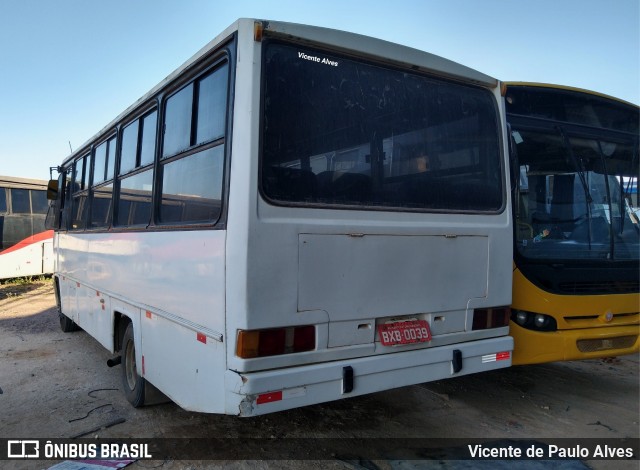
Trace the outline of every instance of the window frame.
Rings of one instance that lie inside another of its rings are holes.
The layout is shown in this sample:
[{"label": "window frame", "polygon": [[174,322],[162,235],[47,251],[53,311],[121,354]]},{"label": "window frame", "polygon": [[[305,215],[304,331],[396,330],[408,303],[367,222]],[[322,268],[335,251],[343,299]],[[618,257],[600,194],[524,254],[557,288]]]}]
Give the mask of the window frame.
[{"label": "window frame", "polygon": [[[33,214],[32,210],[31,191],[30,189],[23,187],[15,187],[9,188],[10,198],[9,196],[10,204],[10,214],[13,215],[31,216]],[[21,199],[13,197],[17,194],[16,191],[24,191],[26,195],[26,200],[19,201],[22,203],[26,202],[28,206],[26,212],[21,209],[25,209],[20,206],[21,211],[17,211],[15,201]]]},{"label": "window frame", "polygon": [[[99,140],[97,144],[92,145],[90,165],[91,173],[89,180],[88,211],[84,226],[85,230],[96,231],[108,230],[112,226],[115,185],[115,176],[117,165],[119,158],[119,129],[117,128],[106,133],[106,135]],[[105,220],[98,223],[94,222],[94,203],[96,200],[95,193],[111,185],[108,207],[105,216]],[[96,150],[103,145],[105,145],[105,155],[104,168],[102,171],[102,179],[96,183]],[[109,162],[111,154],[113,157],[113,163]],[[113,172],[109,176],[109,167]],[[112,153],[112,145],[115,146]]]},{"label": "window frame", "polygon": [[[159,134],[160,112],[158,101],[153,99],[146,106],[140,109],[129,119],[119,126],[118,136],[119,140],[119,149],[114,180],[114,198],[111,225],[114,229],[123,230],[136,230],[145,229],[153,224],[154,210],[154,197],[156,182],[156,164],[160,138]],[[126,223],[119,222],[120,213],[122,181],[144,173],[151,170],[152,187],[150,193],[150,209],[149,220],[145,223],[135,224],[129,223],[129,216]],[[135,167],[124,171],[121,170],[124,131],[136,122],[137,124],[135,155]],[[153,158],[151,162],[142,164],[142,147],[145,131],[144,121],[152,114],[156,115],[154,138]]]},{"label": "window frame", "polygon": [[[160,106],[162,123],[160,129],[159,146],[156,150],[157,160],[156,165],[156,176],[154,180],[154,197],[153,226],[162,230],[166,229],[171,230],[202,228],[218,228],[223,229],[225,227],[230,161],[231,126],[233,115],[234,65],[229,47],[223,47],[213,58],[200,68],[195,70],[187,79],[178,83],[162,97]],[[162,212],[164,169],[167,165],[209,150],[223,145],[223,156],[221,182],[220,209],[216,217],[206,220],[184,221],[162,221]],[[224,119],[223,134],[201,143],[197,143],[197,134],[199,86],[198,82],[226,67],[225,100],[225,106],[222,112]],[[164,155],[167,105],[170,99],[189,87],[192,87],[189,147],[172,154]]]},{"label": "window frame", "polygon": [[[88,183],[93,152],[93,149],[80,152],[80,156],[71,162],[71,171],[72,175],[71,180],[72,186],[80,182],[80,189],[69,191],[70,197],[70,215],[67,229],[71,231],[82,231],[86,229],[89,216],[88,213],[89,211],[87,206],[89,198],[89,183]],[[79,181],[77,176],[78,164],[82,160],[82,174]],[[78,214],[78,209],[82,209],[82,213]],[[76,215],[82,216],[76,220]],[[81,222],[76,225],[75,222]],[[76,203],[80,200],[80,204]]]}]

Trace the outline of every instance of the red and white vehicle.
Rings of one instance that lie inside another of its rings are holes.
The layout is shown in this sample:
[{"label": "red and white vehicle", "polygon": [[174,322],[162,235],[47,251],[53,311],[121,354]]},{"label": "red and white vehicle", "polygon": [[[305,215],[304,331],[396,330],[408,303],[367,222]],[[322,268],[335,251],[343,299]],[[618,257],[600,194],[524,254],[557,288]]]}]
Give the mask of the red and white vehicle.
[{"label": "red and white vehicle", "polygon": [[45,230],[45,220],[48,208],[48,203],[46,195],[47,181],[40,180],[0,176],[0,279],[47,274],[53,273],[53,252],[52,248],[53,230]]}]

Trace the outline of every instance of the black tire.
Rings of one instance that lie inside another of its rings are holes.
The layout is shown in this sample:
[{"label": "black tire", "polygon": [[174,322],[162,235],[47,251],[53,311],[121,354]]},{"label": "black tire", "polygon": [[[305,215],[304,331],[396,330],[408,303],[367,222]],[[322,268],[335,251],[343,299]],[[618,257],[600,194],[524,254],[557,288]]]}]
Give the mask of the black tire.
[{"label": "black tire", "polygon": [[81,328],[72,320],[61,312],[59,310],[59,319],[61,330],[66,333],[77,331]]},{"label": "black tire", "polygon": [[121,364],[122,370],[122,383],[125,396],[132,406],[136,408],[144,406],[145,390],[145,379],[138,375],[135,357],[135,348],[133,324],[129,322],[123,336],[122,343],[122,360]]}]

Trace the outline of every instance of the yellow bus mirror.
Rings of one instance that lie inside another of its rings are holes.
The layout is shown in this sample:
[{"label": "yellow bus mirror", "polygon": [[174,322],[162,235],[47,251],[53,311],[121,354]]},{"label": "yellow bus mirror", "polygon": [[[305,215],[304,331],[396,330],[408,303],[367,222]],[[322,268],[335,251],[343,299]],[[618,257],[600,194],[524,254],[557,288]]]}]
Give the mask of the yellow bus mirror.
[{"label": "yellow bus mirror", "polygon": [[48,182],[47,189],[47,199],[50,200],[55,200],[57,199],[58,191],[58,181],[53,179]]}]

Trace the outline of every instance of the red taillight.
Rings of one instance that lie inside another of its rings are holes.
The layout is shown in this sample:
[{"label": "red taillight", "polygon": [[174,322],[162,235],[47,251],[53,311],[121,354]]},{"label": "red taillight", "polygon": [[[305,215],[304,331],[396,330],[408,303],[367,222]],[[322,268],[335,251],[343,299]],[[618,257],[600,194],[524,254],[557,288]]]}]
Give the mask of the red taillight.
[{"label": "red taillight", "polygon": [[274,329],[272,330],[259,331],[258,353],[258,357],[285,354],[286,329]]},{"label": "red taillight", "polygon": [[476,309],[474,311],[472,330],[479,330],[503,327],[508,326],[510,318],[510,307],[496,307],[498,308]]},{"label": "red taillight", "polygon": [[238,331],[236,351],[237,356],[244,358],[262,357],[309,351],[315,349],[315,326],[300,326],[294,327],[259,330],[242,330]]},{"label": "red taillight", "polygon": [[305,326],[301,327],[297,327],[294,329],[294,333],[293,352],[300,352],[307,351],[315,349],[315,328],[312,326]]}]

